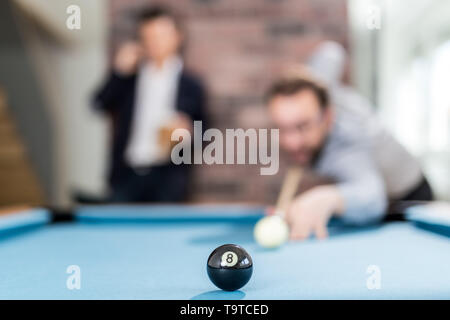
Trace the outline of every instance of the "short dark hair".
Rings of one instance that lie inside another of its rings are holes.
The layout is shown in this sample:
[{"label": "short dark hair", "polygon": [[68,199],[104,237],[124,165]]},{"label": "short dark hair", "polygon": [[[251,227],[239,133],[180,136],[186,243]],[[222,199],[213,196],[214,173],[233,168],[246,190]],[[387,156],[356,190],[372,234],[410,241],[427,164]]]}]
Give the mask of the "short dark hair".
[{"label": "short dark hair", "polygon": [[276,96],[288,96],[293,95],[301,91],[308,90],[312,91],[315,95],[322,109],[327,109],[329,102],[329,97],[327,89],[318,81],[310,77],[304,76],[291,76],[282,78],[274,82],[269,89],[266,95],[266,101],[269,101]]},{"label": "short dark hair", "polygon": [[140,10],[137,14],[137,22],[138,26],[139,26],[145,23],[153,21],[160,18],[168,18],[172,20],[179,31],[181,30],[181,25],[179,19],[169,8],[159,5],[154,5]]}]

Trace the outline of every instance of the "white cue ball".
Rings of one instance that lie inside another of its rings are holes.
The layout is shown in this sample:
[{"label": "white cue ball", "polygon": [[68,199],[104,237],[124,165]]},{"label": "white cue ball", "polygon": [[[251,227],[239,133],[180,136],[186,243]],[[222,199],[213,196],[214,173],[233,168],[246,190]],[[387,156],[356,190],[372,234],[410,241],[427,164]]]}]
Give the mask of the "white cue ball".
[{"label": "white cue ball", "polygon": [[277,215],[273,215],[265,217],[258,221],[255,226],[254,233],[254,237],[257,243],[263,247],[268,248],[275,248],[280,246],[285,243],[288,239],[289,233],[289,229],[287,224],[283,218]]}]

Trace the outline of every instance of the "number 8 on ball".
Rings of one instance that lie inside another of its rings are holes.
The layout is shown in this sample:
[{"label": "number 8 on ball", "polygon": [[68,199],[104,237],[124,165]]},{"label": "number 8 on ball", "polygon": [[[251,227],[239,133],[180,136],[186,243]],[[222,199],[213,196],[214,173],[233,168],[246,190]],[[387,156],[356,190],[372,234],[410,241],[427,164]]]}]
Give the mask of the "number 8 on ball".
[{"label": "number 8 on ball", "polygon": [[236,253],[232,251],[226,251],[222,256],[221,262],[221,266],[226,267],[231,267],[235,266],[238,261],[238,257]]}]

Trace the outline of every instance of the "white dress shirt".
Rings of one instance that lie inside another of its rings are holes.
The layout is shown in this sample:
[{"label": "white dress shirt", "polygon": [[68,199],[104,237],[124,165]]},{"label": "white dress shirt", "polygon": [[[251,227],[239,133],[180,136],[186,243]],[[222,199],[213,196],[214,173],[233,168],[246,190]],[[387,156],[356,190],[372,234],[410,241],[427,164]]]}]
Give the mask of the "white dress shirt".
[{"label": "white dress shirt", "polygon": [[133,116],[130,140],[129,140],[125,155],[126,160],[129,165],[136,168],[149,166],[167,161],[166,156],[160,149],[158,145],[158,133],[159,129],[170,121],[175,113],[175,108],[179,77],[183,66],[180,57],[173,57],[166,60],[161,68],[157,68],[153,63],[147,63],[141,66],[138,75],[137,86],[136,90],[135,111]]}]

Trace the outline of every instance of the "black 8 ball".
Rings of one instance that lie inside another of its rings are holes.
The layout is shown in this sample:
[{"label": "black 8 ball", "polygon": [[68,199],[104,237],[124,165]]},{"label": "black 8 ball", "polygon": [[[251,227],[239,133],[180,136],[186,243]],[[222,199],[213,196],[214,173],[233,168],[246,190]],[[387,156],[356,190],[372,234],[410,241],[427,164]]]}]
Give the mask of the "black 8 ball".
[{"label": "black 8 ball", "polygon": [[233,244],[225,244],[215,249],[210,255],[207,262],[207,272],[210,279],[216,286],[223,290],[232,291],[242,288],[250,279],[253,271],[253,264],[251,256],[240,246]]}]

